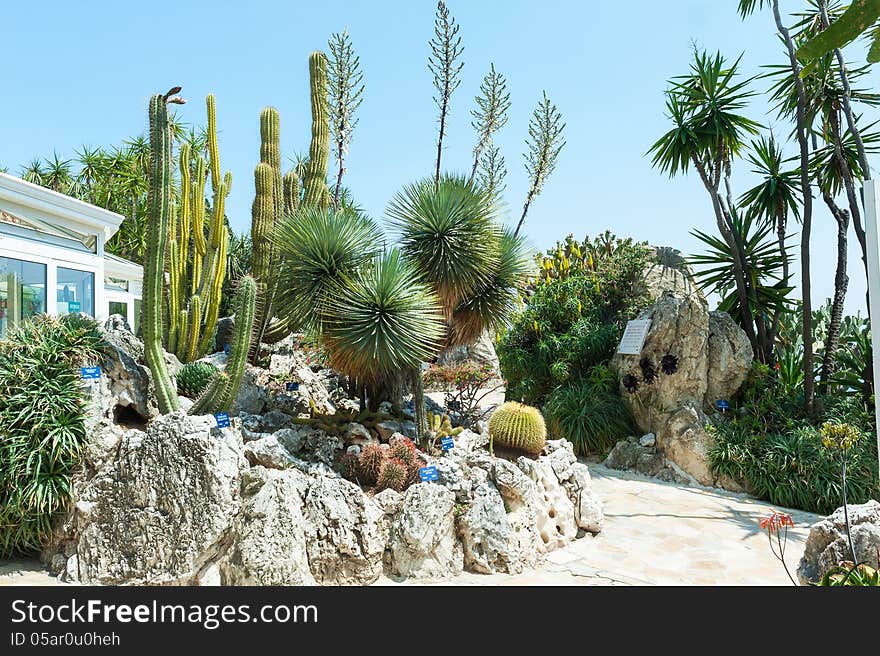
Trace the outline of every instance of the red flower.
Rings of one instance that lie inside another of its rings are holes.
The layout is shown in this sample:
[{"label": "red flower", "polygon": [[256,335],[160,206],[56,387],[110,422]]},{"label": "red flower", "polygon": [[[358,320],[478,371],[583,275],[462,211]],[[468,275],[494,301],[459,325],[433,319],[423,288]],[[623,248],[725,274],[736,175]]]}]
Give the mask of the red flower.
[{"label": "red flower", "polygon": [[759,523],[761,529],[767,531],[770,535],[787,527],[793,527],[794,524],[792,516],[788,514],[774,511],[770,516],[762,518]]}]

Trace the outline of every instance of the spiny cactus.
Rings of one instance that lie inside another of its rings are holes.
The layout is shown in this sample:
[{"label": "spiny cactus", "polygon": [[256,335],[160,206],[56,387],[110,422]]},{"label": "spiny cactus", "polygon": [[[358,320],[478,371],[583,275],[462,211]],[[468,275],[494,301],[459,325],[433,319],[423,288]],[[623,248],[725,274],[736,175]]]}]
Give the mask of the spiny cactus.
[{"label": "spiny cactus", "polygon": [[308,164],[305,172],[303,205],[312,206],[325,210],[329,209],[331,202],[330,194],[327,185],[327,177],[329,154],[329,120],[327,86],[327,58],[321,51],[313,51],[309,57],[312,122],[311,139]]},{"label": "spiny cactus", "polygon": [[225,371],[215,375],[208,387],[196,402],[189,413],[194,415],[229,411],[238,393],[250,348],[254,325],[257,286],[254,278],[248,275],[241,278],[236,294],[235,303],[236,320],[232,338],[232,342]]},{"label": "spiny cactus", "polygon": [[362,449],[359,458],[358,468],[361,480],[365,485],[372,485],[376,484],[382,464],[386,458],[385,450],[378,444],[367,444]]},{"label": "spiny cactus", "polygon": [[[165,266],[165,257],[172,204],[171,132],[168,120],[167,105],[170,96],[179,92],[180,88],[176,87],[164,95],[156,94],[151,97],[149,109],[150,151],[150,168],[148,198],[147,246],[144,262],[144,275],[142,321],[146,363],[152,373],[159,411],[164,415],[179,409],[177,393],[166,365],[162,341],[163,329],[163,289]],[[172,97],[170,102],[181,102],[180,98]]]},{"label": "spiny cactus", "polygon": [[500,445],[536,455],[544,448],[546,441],[546,427],[543,417],[538,409],[515,402],[506,402],[494,412],[489,421],[490,444],[496,442]]},{"label": "spiny cactus", "polygon": [[403,490],[409,477],[409,468],[406,463],[399,459],[395,458],[388,458],[382,462],[377,479],[376,487],[378,491],[388,489],[392,489],[399,492]]},{"label": "spiny cactus", "polygon": [[300,179],[296,172],[292,170],[284,175],[283,180],[283,204],[284,214],[288,215],[292,215],[298,210],[300,202]]},{"label": "spiny cactus", "polygon": [[[210,93],[206,99],[208,121],[207,134],[207,149],[213,198],[207,240],[204,234],[205,210],[205,190],[209,167],[201,153],[192,153],[190,145],[184,142],[180,149],[179,165],[180,179],[180,204],[176,217],[170,222],[169,269],[169,283],[168,290],[170,321],[167,348],[183,362],[192,362],[208,352],[212,343],[218,318],[223,284],[225,278],[228,243],[228,231],[224,223],[225,201],[231,189],[231,173],[221,174],[217,139],[215,98]],[[190,241],[194,247],[190,254]]]},{"label": "spiny cactus", "polygon": [[208,362],[199,361],[187,363],[177,375],[177,385],[179,393],[190,398],[195,398],[203,393],[212,378],[218,371],[214,365]]},{"label": "spiny cactus", "polygon": [[389,442],[388,456],[393,459],[397,459],[405,463],[409,468],[415,464],[418,454],[417,448],[412,441],[405,437],[399,436],[392,438]]},{"label": "spiny cactus", "polygon": [[459,435],[463,430],[463,427],[459,427],[453,428],[448,414],[435,414],[429,411],[428,416],[428,430],[434,432],[436,437],[440,438]]}]

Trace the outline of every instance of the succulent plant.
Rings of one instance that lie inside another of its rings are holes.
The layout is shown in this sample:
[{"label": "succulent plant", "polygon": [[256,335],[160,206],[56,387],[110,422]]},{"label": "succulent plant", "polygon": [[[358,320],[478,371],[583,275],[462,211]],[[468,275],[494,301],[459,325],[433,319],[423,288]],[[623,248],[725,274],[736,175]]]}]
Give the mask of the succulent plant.
[{"label": "succulent plant", "polygon": [[366,485],[376,485],[382,464],[386,459],[387,455],[384,449],[378,444],[367,444],[362,448],[358,461],[358,468],[361,480]]},{"label": "succulent plant", "polygon": [[397,459],[405,463],[408,467],[412,467],[417,459],[418,452],[416,446],[410,439],[400,436],[392,438],[389,443],[388,457],[393,459]]},{"label": "succulent plant", "polygon": [[630,374],[624,376],[621,382],[628,393],[635,393],[638,389],[639,385],[638,380],[634,375]]},{"label": "succulent plant", "polygon": [[650,358],[644,357],[639,361],[639,366],[642,372],[642,377],[644,382],[649,385],[654,383],[657,377],[657,373],[653,362]]},{"label": "succulent plant", "polygon": [[352,453],[345,453],[338,460],[336,468],[340,475],[344,478],[351,481],[356,482],[359,474],[359,455]]},{"label": "succulent plant", "polygon": [[392,489],[398,491],[402,491],[406,485],[410,475],[410,469],[405,462],[396,458],[389,458],[382,461],[377,479],[377,490]]},{"label": "succulent plant", "polygon": [[539,454],[546,444],[546,428],[543,416],[537,408],[514,402],[506,402],[494,412],[489,421],[489,432],[492,442],[507,447],[523,451],[532,454]]},{"label": "succulent plant", "polygon": [[211,379],[218,370],[213,364],[203,361],[198,361],[185,364],[177,376],[177,383],[178,393],[191,398],[195,398],[202,394],[207,387]]},{"label": "succulent plant", "polygon": [[661,370],[664,374],[669,375],[675,374],[678,370],[678,358],[671,354],[662,356],[660,366],[661,366]]}]

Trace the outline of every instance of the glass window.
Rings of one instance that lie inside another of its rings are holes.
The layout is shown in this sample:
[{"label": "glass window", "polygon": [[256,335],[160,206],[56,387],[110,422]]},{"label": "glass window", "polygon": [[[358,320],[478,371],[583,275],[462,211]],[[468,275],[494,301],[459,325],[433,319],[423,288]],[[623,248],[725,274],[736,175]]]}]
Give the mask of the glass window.
[{"label": "glass window", "polygon": [[58,267],[57,272],[57,284],[56,289],[57,311],[58,315],[79,312],[94,316],[94,273],[66,268]]},{"label": "glass window", "polygon": [[116,314],[120,315],[127,320],[127,310],[128,304],[124,302],[116,301],[108,301],[108,316]]},{"label": "glass window", "polygon": [[6,337],[8,330],[22,320],[35,315],[46,312],[46,266],[42,264],[18,260],[12,258],[0,257],[0,338]]},{"label": "glass window", "polygon": [[141,338],[140,327],[140,323],[141,307],[142,299],[134,299],[134,324],[132,327],[135,335]]}]

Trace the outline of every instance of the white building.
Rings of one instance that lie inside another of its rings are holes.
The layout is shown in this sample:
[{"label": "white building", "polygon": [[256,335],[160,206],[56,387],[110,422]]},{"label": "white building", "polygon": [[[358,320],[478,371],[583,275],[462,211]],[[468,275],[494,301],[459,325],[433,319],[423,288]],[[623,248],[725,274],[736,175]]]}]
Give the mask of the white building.
[{"label": "white building", "polygon": [[10,327],[31,316],[42,313],[56,315],[82,311],[102,321],[112,314],[123,314],[136,332],[139,321],[142,281],[141,266],[105,252],[105,244],[117,231],[124,218],[120,215],[0,172],[0,340],[5,336]]}]

